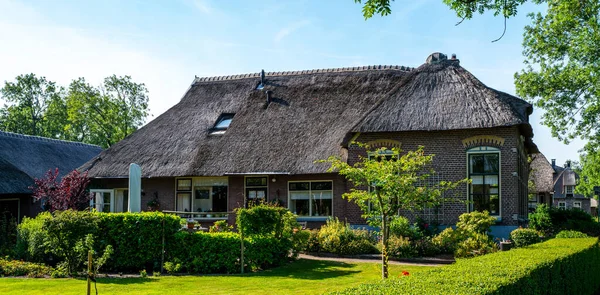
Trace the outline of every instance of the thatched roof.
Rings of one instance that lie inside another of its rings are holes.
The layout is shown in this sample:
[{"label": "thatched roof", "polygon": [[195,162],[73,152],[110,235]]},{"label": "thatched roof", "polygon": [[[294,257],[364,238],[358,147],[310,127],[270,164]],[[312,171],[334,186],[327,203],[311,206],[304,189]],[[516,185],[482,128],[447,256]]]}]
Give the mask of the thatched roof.
[{"label": "thatched roof", "polygon": [[529,176],[535,185],[535,192],[531,192],[529,193],[554,192],[554,182],[553,184],[554,170],[550,164],[545,156],[541,153],[537,153],[530,156],[532,160],[530,164],[531,172]]},{"label": "thatched roof", "polygon": [[488,87],[459,65],[458,60],[447,60],[432,64],[425,64],[413,71],[394,88],[389,98],[379,102],[352,131],[361,132],[418,131],[469,129],[522,125],[526,135],[532,136],[531,128],[528,122],[528,116],[532,111],[532,106],[523,100]]},{"label": "thatched roof", "polygon": [[[414,77],[411,68],[399,66],[371,66],[363,67],[287,72],[265,73],[265,86],[260,90],[261,74],[253,74],[207,78],[197,78],[179,103],[125,139],[104,151],[99,156],[85,164],[81,169],[88,169],[91,177],[127,177],[129,163],[141,164],[143,177],[223,175],[241,173],[282,173],[297,174],[325,172],[328,166],[313,161],[342,153],[342,146],[356,126],[372,126],[361,121],[369,114],[375,114],[373,106],[382,106],[387,100],[398,99],[399,85],[409,85],[403,81],[406,76]],[[473,112],[481,112],[499,119],[475,126],[457,124],[455,117],[437,116],[447,120],[448,127],[436,119],[434,126],[439,126],[440,130],[518,125],[526,125],[529,104],[517,98],[498,95],[496,99],[504,103],[490,104],[494,110],[476,108]],[[435,67],[436,71],[448,72],[434,81],[418,79],[424,88],[441,88],[452,91],[438,79],[469,80],[466,87],[453,86],[464,92],[474,91],[465,88],[478,87],[478,91],[485,94],[484,100],[490,100],[491,90],[482,85],[475,85],[476,79],[462,77],[471,75],[457,65]],[[228,131],[221,135],[210,135],[211,130],[221,114],[235,114]],[[414,100],[408,102],[415,105],[409,108],[421,112],[429,107],[428,99]],[[265,91],[272,91],[272,103],[267,103]],[[452,109],[451,105],[443,110],[437,106],[437,112]],[[419,71],[431,71],[422,67]],[[492,114],[504,111],[508,114]],[[451,96],[457,101],[461,97]]]},{"label": "thatched roof", "polygon": [[100,153],[102,149],[98,146],[66,141],[50,139],[41,137],[23,135],[0,131],[0,194],[32,193],[27,187],[33,185],[33,178],[42,178],[48,170],[58,168],[61,176],[75,169],[93,157]]}]

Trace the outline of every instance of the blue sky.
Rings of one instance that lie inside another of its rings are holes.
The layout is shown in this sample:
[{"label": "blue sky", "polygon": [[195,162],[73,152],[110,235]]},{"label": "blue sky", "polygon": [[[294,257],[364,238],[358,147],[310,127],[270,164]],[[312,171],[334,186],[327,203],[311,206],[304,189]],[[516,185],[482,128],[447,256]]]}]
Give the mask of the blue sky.
[{"label": "blue sky", "polygon": [[[456,53],[463,67],[470,71],[488,86],[514,94],[513,74],[522,68],[521,46],[523,27],[529,23],[526,13],[540,8],[533,5],[523,6],[518,17],[509,20],[506,35],[499,42],[491,42],[502,34],[503,20],[490,14],[476,17],[457,26],[457,17],[439,0],[398,0],[392,4],[392,15],[385,17],[375,17],[367,21],[363,19],[360,6],[352,0],[244,1],[222,0],[107,1],[24,1],[0,0],[0,81],[11,81],[17,75],[32,72],[66,86],[73,78],[84,77],[92,84],[99,85],[104,77],[114,74],[132,76],[134,80],[145,83],[149,90],[151,114],[155,117],[179,101],[195,76],[210,76],[257,72],[261,70],[276,71],[386,64],[416,67],[422,64],[430,53],[438,51],[448,54]],[[535,110],[531,120],[535,135],[534,140],[548,159],[555,158],[560,165],[567,159],[578,159],[577,151],[584,145],[580,140],[567,146],[552,138],[547,127],[539,125],[541,110]]]}]

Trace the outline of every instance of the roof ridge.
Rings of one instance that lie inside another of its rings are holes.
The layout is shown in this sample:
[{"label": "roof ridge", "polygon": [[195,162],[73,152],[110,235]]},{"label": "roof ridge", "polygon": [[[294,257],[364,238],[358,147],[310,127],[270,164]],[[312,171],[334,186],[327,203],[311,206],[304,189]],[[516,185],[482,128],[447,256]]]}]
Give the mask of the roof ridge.
[{"label": "roof ridge", "polygon": [[0,131],[0,136],[4,136],[16,138],[21,138],[25,139],[41,141],[58,143],[78,146],[82,146],[97,147],[101,149],[103,148],[101,146],[86,143],[71,141],[58,139],[54,139],[45,137],[30,135],[16,133],[5,131]]},{"label": "roof ridge", "polygon": [[[265,72],[265,76],[287,76],[307,74],[328,73],[356,72],[374,70],[396,70],[409,72],[415,69],[414,67],[410,67],[398,65],[370,65],[366,66],[343,67],[335,68],[326,68],[307,70],[286,71],[272,72]],[[260,78],[260,72],[258,73],[250,73],[220,76],[200,77],[196,77],[192,84],[200,82],[208,82],[232,80],[236,80],[248,78]]]}]

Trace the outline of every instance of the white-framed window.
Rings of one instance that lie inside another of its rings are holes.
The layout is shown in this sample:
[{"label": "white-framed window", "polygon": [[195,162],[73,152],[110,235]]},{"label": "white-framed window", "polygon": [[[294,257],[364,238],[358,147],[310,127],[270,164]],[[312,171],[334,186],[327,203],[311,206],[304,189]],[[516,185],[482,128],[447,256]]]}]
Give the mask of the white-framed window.
[{"label": "white-framed window", "polygon": [[574,186],[570,185],[566,185],[565,188],[565,195],[568,196],[573,196]]},{"label": "white-framed window", "polygon": [[258,199],[266,200],[268,191],[268,176],[246,176],[245,179],[245,197],[251,200]]},{"label": "white-framed window", "polygon": [[469,196],[469,211],[488,211],[491,216],[500,216],[501,207],[500,206],[501,202],[500,187],[501,180],[500,175],[500,149],[493,147],[482,146],[469,149],[467,152],[468,170],[468,176],[471,181],[468,192]]},{"label": "white-framed window", "polygon": [[94,208],[97,212],[113,212],[114,198],[114,190],[110,189],[93,189],[95,190],[90,190],[92,197],[90,201],[90,208]]},{"label": "white-framed window", "polygon": [[304,217],[332,216],[333,192],[333,181],[288,181],[288,209],[299,216]]},{"label": "white-framed window", "polygon": [[583,204],[579,201],[575,201],[577,202],[573,202],[573,208],[581,209],[582,205]]},{"label": "white-framed window", "polygon": [[566,208],[566,202],[561,202],[563,201],[559,202],[558,203],[558,208],[561,209],[565,210]]},{"label": "white-framed window", "polygon": [[193,178],[182,178],[176,179],[176,211],[187,212],[215,212],[224,213],[228,211],[228,177],[195,177]]},{"label": "white-framed window", "polygon": [[101,212],[111,212],[115,213],[128,211],[128,189],[121,188],[119,189],[94,189],[90,190],[92,197],[90,201],[90,208],[96,209],[96,211]]}]

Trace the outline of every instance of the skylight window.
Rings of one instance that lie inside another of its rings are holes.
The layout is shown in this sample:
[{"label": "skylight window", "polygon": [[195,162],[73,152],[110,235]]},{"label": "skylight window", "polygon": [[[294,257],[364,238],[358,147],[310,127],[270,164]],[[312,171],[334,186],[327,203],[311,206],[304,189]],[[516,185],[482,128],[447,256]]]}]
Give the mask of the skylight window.
[{"label": "skylight window", "polygon": [[213,135],[217,135],[224,134],[225,132],[229,127],[232,121],[235,114],[222,114],[217,120],[213,128],[211,129],[210,134]]}]

